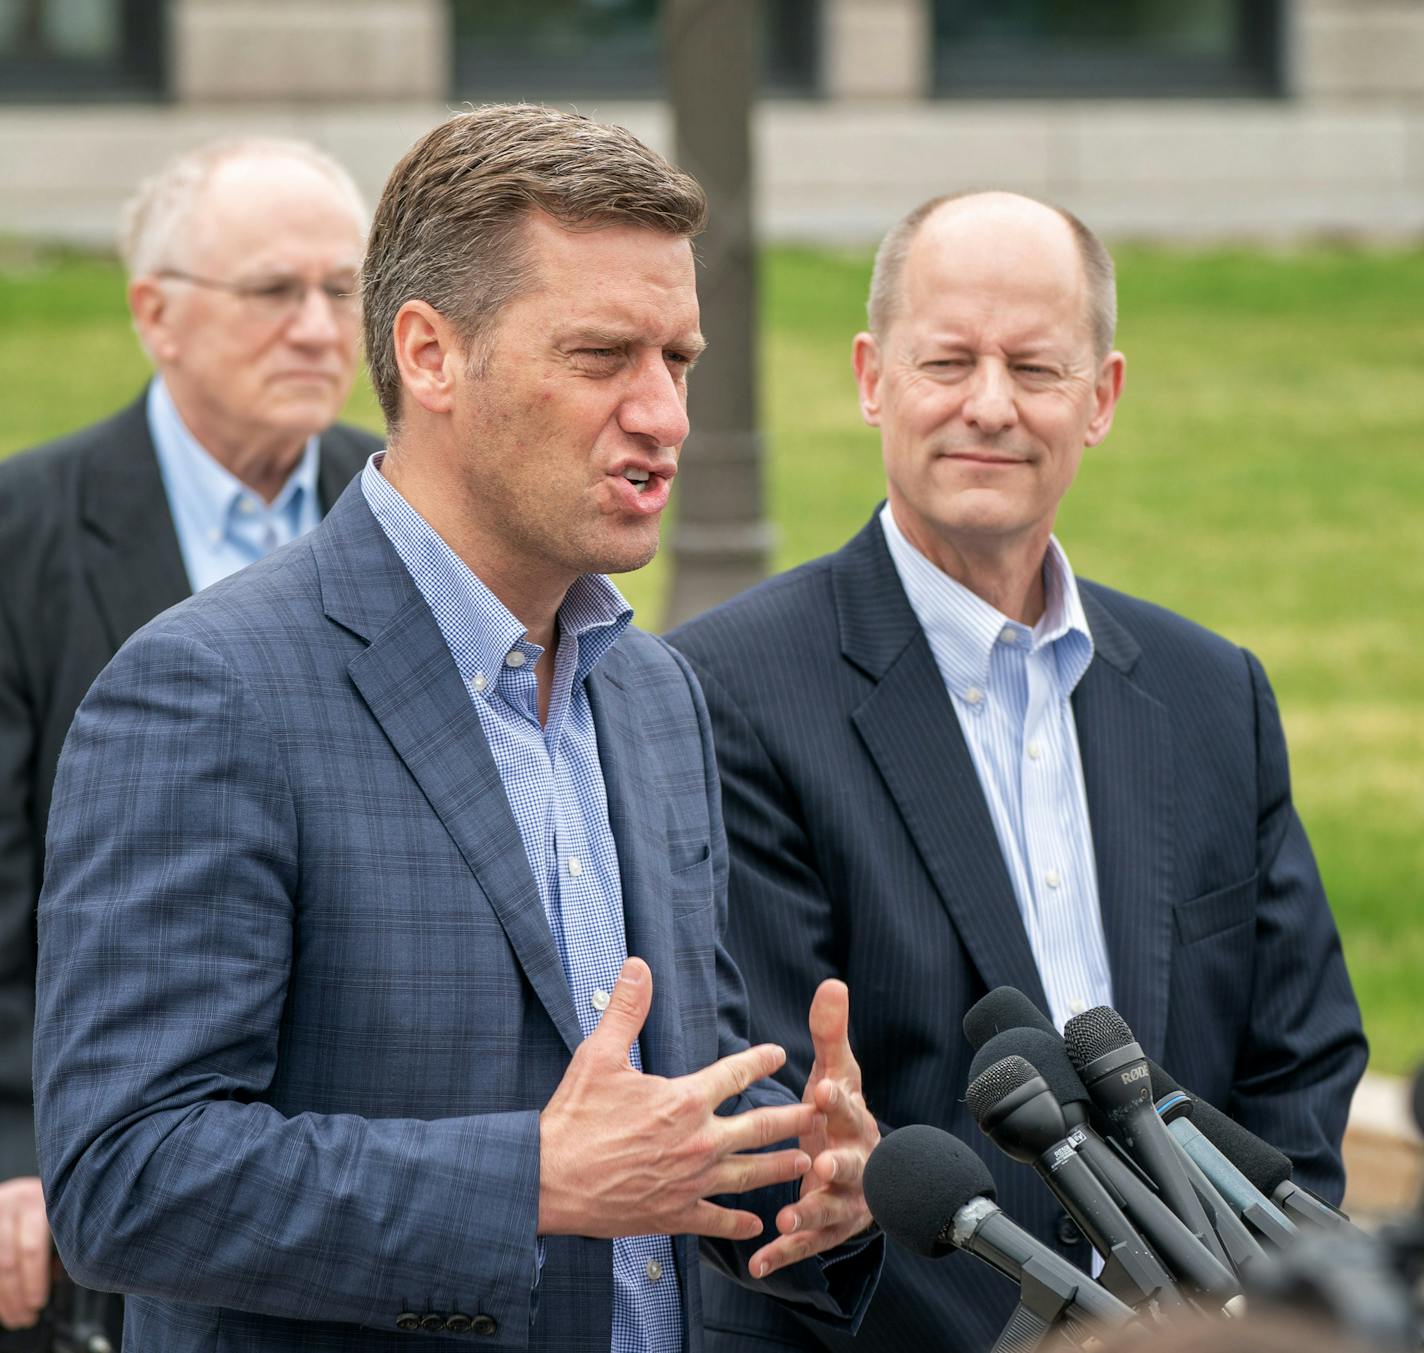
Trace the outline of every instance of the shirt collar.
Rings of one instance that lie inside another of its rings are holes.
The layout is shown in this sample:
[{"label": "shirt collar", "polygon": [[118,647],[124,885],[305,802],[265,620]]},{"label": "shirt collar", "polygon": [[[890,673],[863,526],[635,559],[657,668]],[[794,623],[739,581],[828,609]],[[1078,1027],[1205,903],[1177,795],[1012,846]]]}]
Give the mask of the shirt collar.
[{"label": "shirt collar", "polygon": [[[462,680],[468,685],[482,677],[492,686],[508,654],[520,646],[532,659],[541,649],[525,641],[526,628],[380,472],[384,451],[370,456],[360,478],[365,499],[428,604],[454,658]],[[560,639],[576,638],[580,655],[570,680],[581,683],[630,623],[633,611],[614,584],[605,575],[581,574],[570,587],[558,611]]]},{"label": "shirt collar", "polygon": [[[204,540],[215,541],[224,538],[241,499],[248,497],[260,502],[255,492],[219,463],[188,429],[162,377],[155,377],[148,390],[147,413],[156,451],[165,474]],[[314,435],[307,440],[302,456],[273,501],[261,507],[272,515],[290,514],[295,524],[303,502],[316,500],[319,438]]]},{"label": "shirt collar", "polygon": [[1060,542],[1050,535],[1043,567],[1045,610],[1032,629],[1012,620],[935,565],[908,540],[898,526],[887,501],[879,514],[886,544],[909,601],[950,684],[958,690],[987,686],[993,649],[1007,629],[1017,632],[1019,642],[1031,653],[1050,647],[1064,691],[1071,693],[1091,662],[1094,646],[1073,572]]}]

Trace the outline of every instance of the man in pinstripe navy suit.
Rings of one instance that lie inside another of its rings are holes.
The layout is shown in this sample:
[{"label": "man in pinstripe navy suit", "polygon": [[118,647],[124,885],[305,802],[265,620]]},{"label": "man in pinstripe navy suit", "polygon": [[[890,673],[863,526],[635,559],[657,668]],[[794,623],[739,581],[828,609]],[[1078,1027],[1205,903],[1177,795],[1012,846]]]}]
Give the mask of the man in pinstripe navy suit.
[{"label": "man in pinstripe navy suit", "polygon": [[[792,1084],[811,1055],[794,1013],[822,977],[840,975],[859,993],[854,1035],[868,1065],[867,1101],[886,1123],[935,1122],[973,1142],[980,1137],[963,1104],[969,1050],[959,1031],[965,1008],[997,984],[1018,986],[1062,1024],[1080,1009],[1110,1003],[1122,1012],[1151,1057],[1294,1158],[1297,1178],[1332,1199],[1342,1192],[1339,1140],[1366,1049],[1335,926],[1290,792],[1283,736],[1268,681],[1252,655],[1172,614],[1076,577],[1051,528],[1085,450],[1107,436],[1123,385],[1111,258],[1072,215],[1010,193],[985,193],[929,201],[890,231],[876,258],[866,331],[853,344],[862,415],[881,432],[889,501],[843,550],[761,585],[671,635],[700,676],[712,718],[732,856],[729,943],[748,980],[755,1035],[785,1043]],[[987,1346],[1009,1315],[1011,1286],[966,1260],[940,1266],[894,1251],[855,1349]],[[709,1348],[850,1346],[707,1274]],[[989,1160],[1008,1211],[1083,1264],[1087,1247],[1030,1172],[1000,1156]]]}]

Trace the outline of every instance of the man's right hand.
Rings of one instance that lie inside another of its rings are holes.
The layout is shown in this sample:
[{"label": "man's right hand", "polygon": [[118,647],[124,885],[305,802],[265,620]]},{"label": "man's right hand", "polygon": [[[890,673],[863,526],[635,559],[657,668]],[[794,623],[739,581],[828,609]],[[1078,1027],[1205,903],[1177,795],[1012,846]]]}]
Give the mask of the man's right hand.
[{"label": "man's right hand", "polygon": [[809,1133],[822,1117],[812,1104],[764,1107],[721,1118],[715,1108],[782,1066],[786,1053],[775,1045],[761,1045],[727,1057],[695,1073],[672,1079],[640,1073],[631,1064],[630,1051],[651,1009],[652,975],[643,959],[628,958],[596,1030],[584,1040],[540,1118],[540,1191],[538,1232],[608,1238],[649,1234],[693,1234],[741,1240],[757,1237],[764,1227],[756,1215],[711,1204],[708,1196],[746,1191],[799,1178],[810,1168],[810,1157],[798,1148],[759,1153],[759,1148]]},{"label": "man's right hand", "polygon": [[0,1183],[0,1328],[17,1329],[33,1326],[48,1300],[51,1280],[52,1242],[40,1180],[35,1177],[18,1177]]}]

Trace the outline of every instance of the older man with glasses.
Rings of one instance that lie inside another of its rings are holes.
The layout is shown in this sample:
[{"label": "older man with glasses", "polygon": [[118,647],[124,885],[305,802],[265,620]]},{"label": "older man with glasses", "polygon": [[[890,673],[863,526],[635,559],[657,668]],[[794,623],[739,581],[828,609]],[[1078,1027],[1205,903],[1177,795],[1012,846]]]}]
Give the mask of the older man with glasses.
[{"label": "older man with glasses", "polygon": [[[126,211],[122,241],[134,327],[156,370],[137,402],[101,423],[0,464],[0,1331],[33,1327],[49,1297],[52,1247],[35,1163],[30,1076],[37,904],[42,872],[44,835],[57,757],[75,709],[92,681],[127,637],[161,611],[311,529],[379,442],[335,421],[356,376],[360,323],[356,278],[364,244],[366,211],[345,169],[311,145],[283,139],[211,143],[176,159],[143,184]],[[0,1350],[23,1348],[28,1337],[0,1332]]]}]

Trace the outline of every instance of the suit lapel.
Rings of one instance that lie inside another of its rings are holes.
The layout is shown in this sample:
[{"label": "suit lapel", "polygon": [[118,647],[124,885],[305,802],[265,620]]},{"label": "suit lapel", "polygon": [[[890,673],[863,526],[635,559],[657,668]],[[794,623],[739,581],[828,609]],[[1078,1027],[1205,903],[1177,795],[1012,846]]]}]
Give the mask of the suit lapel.
[{"label": "suit lapel", "polygon": [[658,801],[645,759],[650,755],[647,736],[627,684],[628,672],[621,646],[615,644],[589,676],[587,686],[597,734],[598,753],[605,784],[609,821],[618,854],[627,952],[645,959],[653,973],[653,1005],[641,1039],[644,1069],[670,1076],[686,1072],[677,972],[674,923],[669,906],[669,859],[666,840],[654,829],[661,820],[655,809]]},{"label": "suit lapel", "polygon": [[1164,1051],[1170,983],[1174,804],[1171,733],[1166,709],[1130,680],[1140,649],[1127,631],[1110,615],[1089,584],[1082,584],[1083,604],[1095,645],[1095,657],[1073,695],[1073,706],[1094,844],[1100,905],[1114,988],[1114,1003],[1149,1056],[1160,1059]]},{"label": "suit lapel", "polygon": [[582,1038],[559,954],[505,792],[478,717],[431,612],[367,507],[357,482],[351,486],[313,537],[327,616],[370,642],[349,664],[350,676],[379,724],[457,846],[494,911],[530,983],[572,1053]]},{"label": "suit lapel", "polygon": [[843,653],[877,683],[851,717],[892,798],[968,954],[987,987],[1014,985],[1044,1010],[1047,1004],[976,771],[930,650],[891,561],[877,516],[835,557],[832,572]]},{"label": "suit lapel", "polygon": [[157,614],[189,596],[191,591],[148,427],[144,396],[110,421],[107,432],[88,453],[79,493],[81,565],[114,650]]}]

